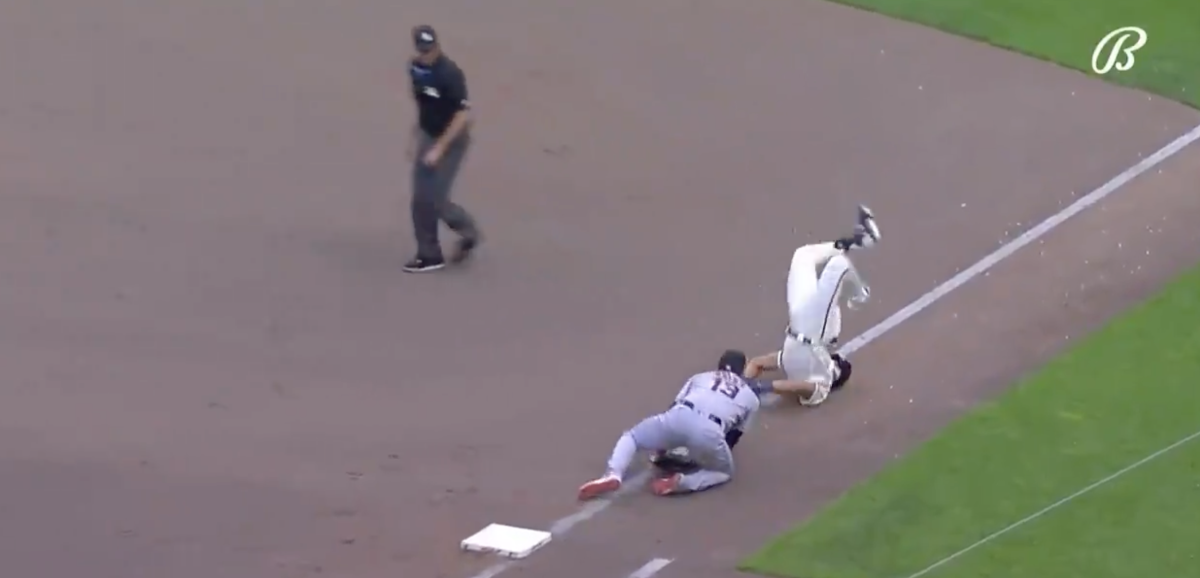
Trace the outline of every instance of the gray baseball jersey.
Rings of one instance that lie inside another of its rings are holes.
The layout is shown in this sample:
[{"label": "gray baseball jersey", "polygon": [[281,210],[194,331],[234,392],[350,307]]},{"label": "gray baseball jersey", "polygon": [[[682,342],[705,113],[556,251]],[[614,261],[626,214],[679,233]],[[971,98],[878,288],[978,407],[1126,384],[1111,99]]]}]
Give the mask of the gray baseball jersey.
[{"label": "gray baseball jersey", "polygon": [[[637,450],[664,451],[686,446],[690,455],[703,459],[704,467],[698,471],[680,476],[677,487],[683,491],[699,491],[726,483],[732,478],[735,469],[733,456],[725,437],[730,430],[747,428],[760,406],[759,398],[752,387],[740,375],[725,371],[710,371],[694,375],[688,379],[675,397],[675,404],[666,411],[643,420],[622,435],[609,458],[608,471],[612,476],[623,477]],[[711,418],[721,420],[719,426]]]},{"label": "gray baseball jersey", "polygon": [[709,371],[694,375],[685,383],[675,398],[677,402],[690,402],[698,412],[713,416],[721,420],[726,431],[745,428],[750,422],[760,406],[759,397],[742,376],[726,371]]}]

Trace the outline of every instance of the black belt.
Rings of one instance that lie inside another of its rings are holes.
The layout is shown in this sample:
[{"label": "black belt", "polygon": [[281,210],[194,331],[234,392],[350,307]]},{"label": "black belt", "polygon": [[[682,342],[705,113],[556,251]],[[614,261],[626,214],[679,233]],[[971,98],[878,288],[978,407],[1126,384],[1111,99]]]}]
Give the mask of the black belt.
[{"label": "black belt", "polygon": [[692,402],[685,400],[677,402],[676,404],[687,408],[699,413],[723,428],[725,427],[723,420],[711,414],[706,414],[698,410]]},{"label": "black belt", "polygon": [[[807,336],[799,334],[792,329],[790,325],[788,325],[785,331],[787,335],[796,339],[805,345],[813,345],[815,342]],[[838,340],[835,336],[829,341],[827,345],[836,345]]]}]

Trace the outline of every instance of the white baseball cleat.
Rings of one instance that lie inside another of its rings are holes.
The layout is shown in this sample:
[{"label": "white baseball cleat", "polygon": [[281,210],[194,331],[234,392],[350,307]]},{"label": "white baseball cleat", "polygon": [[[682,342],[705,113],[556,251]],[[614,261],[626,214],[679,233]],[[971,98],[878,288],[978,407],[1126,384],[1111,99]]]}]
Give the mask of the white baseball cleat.
[{"label": "white baseball cleat", "polygon": [[620,489],[622,482],[619,476],[609,474],[605,476],[588,482],[581,486],[578,492],[578,500],[590,500],[616,491]]}]

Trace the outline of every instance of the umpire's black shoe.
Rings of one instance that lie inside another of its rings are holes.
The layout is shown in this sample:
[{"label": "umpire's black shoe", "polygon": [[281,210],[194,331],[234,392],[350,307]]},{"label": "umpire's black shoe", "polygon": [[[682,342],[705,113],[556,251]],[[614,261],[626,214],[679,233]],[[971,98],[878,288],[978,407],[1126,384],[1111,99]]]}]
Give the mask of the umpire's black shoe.
[{"label": "umpire's black shoe", "polygon": [[477,247],[479,243],[478,238],[473,238],[463,237],[458,241],[457,250],[451,258],[452,264],[460,264],[468,260],[473,252]]},{"label": "umpire's black shoe", "polygon": [[430,258],[417,257],[412,259],[403,265],[402,270],[411,273],[415,273],[432,272],[444,268],[446,264],[443,258],[434,259]]}]

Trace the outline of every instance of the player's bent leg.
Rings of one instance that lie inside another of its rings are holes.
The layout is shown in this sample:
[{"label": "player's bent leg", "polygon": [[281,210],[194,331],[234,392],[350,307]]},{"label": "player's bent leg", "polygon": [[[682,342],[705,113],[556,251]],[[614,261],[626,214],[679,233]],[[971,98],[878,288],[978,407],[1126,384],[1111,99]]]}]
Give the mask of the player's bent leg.
[{"label": "player's bent leg", "polygon": [[656,495],[663,496],[700,492],[725,484],[732,479],[733,474],[714,470],[701,469],[695,472],[686,474],[678,473],[668,477],[656,479],[652,483],[652,490]]},{"label": "player's bent leg", "polygon": [[632,462],[635,456],[641,448],[632,432],[627,431],[617,441],[607,463],[607,473],[622,479]]},{"label": "player's bent leg", "polygon": [[677,473],[667,477],[657,479],[652,482],[652,489],[655,494],[662,496],[697,492],[707,490],[729,482],[733,477],[735,468],[733,455],[721,432],[717,432],[712,441],[717,441],[716,445],[707,451],[708,455],[703,469],[690,473]]},{"label": "player's bent leg", "polygon": [[798,395],[798,401],[801,405],[810,406],[819,405],[825,401],[832,389],[833,384],[839,376],[840,370],[839,366],[834,360],[828,350],[823,345],[813,344],[808,349],[809,373],[806,381],[811,384],[810,391]]},{"label": "player's bent leg", "polygon": [[604,476],[585,483],[578,489],[578,500],[590,500],[619,490],[622,484],[624,474],[639,449],[636,441],[629,431],[625,431],[617,441],[609,458],[607,471]]},{"label": "player's bent leg", "polygon": [[589,500],[620,490],[625,474],[637,453],[643,450],[664,450],[670,447],[671,438],[669,430],[664,423],[663,416],[659,414],[645,419],[629,430],[623,433],[615,445],[609,459],[605,475],[584,484],[579,488],[578,495],[579,500]]},{"label": "player's bent leg", "polygon": [[[649,458],[650,463],[661,475],[656,477],[666,477],[676,473],[688,474],[700,470],[701,466],[699,462],[691,458],[688,448],[680,447],[670,450],[653,452]],[[744,434],[743,430],[733,429],[724,435],[726,442],[731,450],[735,448]]]},{"label": "player's bent leg", "polygon": [[795,332],[809,333],[813,330],[808,327],[811,315],[811,304],[818,291],[818,277],[819,269],[834,256],[841,253],[832,243],[818,243],[799,247],[794,252],[787,277],[786,294],[789,316],[789,324]]},{"label": "player's bent leg", "polygon": [[787,378],[775,383],[774,389],[796,394],[795,398],[803,405],[817,405],[823,402],[837,376],[837,365],[823,345],[803,343],[789,336],[784,345],[780,358],[782,368]]},{"label": "player's bent leg", "polygon": [[843,253],[835,242],[820,242],[801,246],[796,249],[793,255],[791,267],[796,272],[812,270],[814,277],[818,268],[823,266],[832,258]]},{"label": "player's bent leg", "polygon": [[797,401],[802,405],[809,407],[813,407],[822,404],[828,397],[832,389],[832,382],[810,382],[811,386],[810,392],[797,394]]}]

